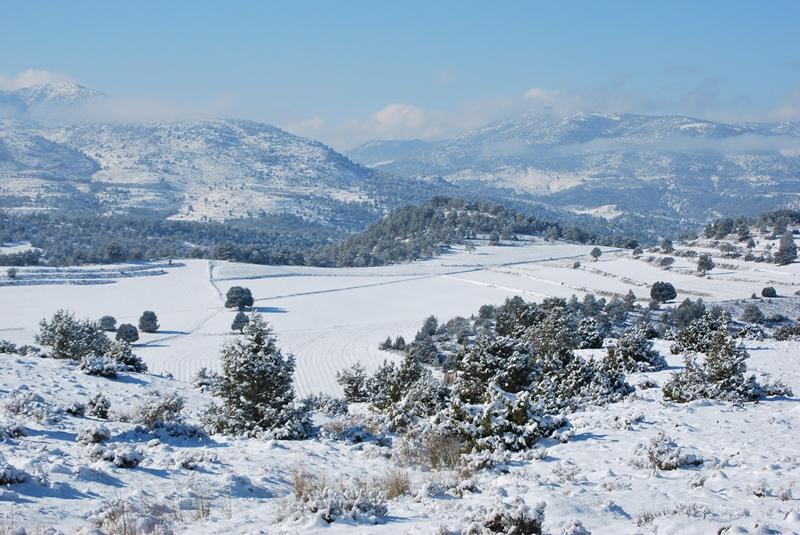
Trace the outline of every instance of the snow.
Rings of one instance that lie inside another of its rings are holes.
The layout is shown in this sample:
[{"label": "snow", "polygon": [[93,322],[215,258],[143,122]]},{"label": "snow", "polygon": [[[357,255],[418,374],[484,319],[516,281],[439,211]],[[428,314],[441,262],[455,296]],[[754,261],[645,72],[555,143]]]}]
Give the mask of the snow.
[{"label": "snow", "polygon": [[[457,531],[482,508],[520,497],[529,505],[546,502],[544,529],[556,534],[577,519],[593,533],[713,533],[728,525],[731,533],[800,532],[800,464],[796,436],[800,415],[797,399],[778,398],[742,406],[708,401],[677,405],[663,401],[659,387],[639,391],[624,402],[571,415],[576,437],[564,444],[544,440],[539,449],[510,456],[506,470],[482,470],[466,475],[402,466],[411,479],[411,494],[389,501],[389,519],[377,525],[340,521],[328,524],[316,517],[277,521],[292,506],[292,473],[301,468],[339,482],[379,479],[398,467],[383,447],[317,438],[301,441],[265,441],[214,436],[205,440],[136,434],[132,424],[114,420],[100,422],[65,415],[54,424],[18,417],[28,435],[0,442],[0,460],[33,476],[0,490],[0,527],[54,528],[70,533],[89,526],[87,518],[101,509],[106,499],[148,495],[153,503],[183,503],[188,509],[172,527],[176,533],[369,533],[434,533],[441,527]],[[400,334],[410,339],[429,313],[443,320],[476,312],[479,306],[519,294],[530,300],[592,292],[612,297],[631,290],[646,302],[652,280],[673,281],[680,294],[716,302],[746,298],[766,280],[775,280],[779,293],[794,293],[798,264],[783,267],[715,258],[721,266],[704,278],[688,272],[694,260],[677,258],[674,268],[665,271],[625,252],[606,248],[597,263],[588,256],[590,246],[536,241],[532,244],[462,250],[432,260],[377,268],[321,268],[252,265],[200,260],[180,260],[156,276],[116,278],[110,284],[0,286],[0,338],[31,344],[39,320],[64,307],[92,319],[109,313],[121,322],[136,323],[143,310],[155,310],[162,330],[143,336],[135,349],[155,373],[172,373],[176,378],[121,373],[117,381],[85,375],[69,362],[0,354],[0,405],[11,392],[34,392],[54,406],[83,401],[101,391],[112,401],[111,411],[134,415],[149,388],[183,394],[191,422],[210,397],[184,383],[203,365],[213,369],[235,313],[222,307],[226,290],[236,284],[252,289],[256,307],[274,327],[281,347],[297,356],[296,389],[300,395],[321,391],[339,394],[334,372],[359,360],[371,370],[391,354],[376,349],[382,339]],[[800,359],[795,342],[748,341],[750,370],[780,379],[800,392]],[[702,465],[660,472],[637,465],[637,449],[661,432],[705,461]],[[127,469],[91,459],[75,437],[91,424],[102,424],[111,432],[111,443],[142,452],[141,466]],[[668,342],[658,341],[656,347],[670,362],[666,371],[628,376],[632,385],[647,377],[661,385],[682,365],[679,357],[669,355]],[[209,518],[195,520],[190,508],[199,496],[209,496]],[[475,488],[456,495],[454,489],[466,476]],[[179,466],[187,457],[198,462],[196,471]],[[12,418],[0,407],[0,421]]]}]

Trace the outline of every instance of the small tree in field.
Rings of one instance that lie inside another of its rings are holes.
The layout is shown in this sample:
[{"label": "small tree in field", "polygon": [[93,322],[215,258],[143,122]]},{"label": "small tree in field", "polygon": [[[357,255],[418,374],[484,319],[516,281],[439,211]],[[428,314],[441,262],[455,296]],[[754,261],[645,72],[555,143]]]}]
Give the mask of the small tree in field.
[{"label": "small tree in field", "polygon": [[651,299],[660,303],[665,303],[677,297],[677,293],[674,287],[671,283],[660,281],[653,283],[651,290]]},{"label": "small tree in field", "polygon": [[254,300],[250,289],[239,286],[233,286],[227,291],[225,306],[227,308],[237,308],[241,311],[248,307],[253,307]]},{"label": "small tree in field", "polygon": [[145,311],[141,316],[138,323],[140,331],[148,333],[153,333],[157,331],[160,326],[157,319],[155,312],[151,311]]},{"label": "small tree in field", "polygon": [[231,325],[231,329],[234,331],[242,332],[245,326],[249,323],[249,319],[243,311],[238,311]]},{"label": "small tree in field", "polygon": [[594,247],[590,252],[590,256],[595,260],[593,261],[597,261],[602,254],[602,252],[599,247]]},{"label": "small tree in field", "polygon": [[776,263],[780,265],[788,265],[797,259],[797,249],[792,232],[787,230],[783,234],[779,244],[779,248],[774,257]]},{"label": "small tree in field", "polygon": [[116,319],[112,316],[106,315],[101,317],[99,321],[100,326],[103,331],[112,332],[116,330]]},{"label": "small tree in field", "polygon": [[116,340],[126,342],[130,344],[135,342],[139,339],[139,335],[138,330],[134,325],[130,324],[120,324],[117,329]]},{"label": "small tree in field", "polygon": [[697,266],[698,273],[702,275],[715,268],[715,264],[710,255],[706,254],[701,254],[698,259]]},{"label": "small tree in field", "polygon": [[18,274],[18,269],[14,267],[8,268],[6,276],[10,279],[16,279]]}]

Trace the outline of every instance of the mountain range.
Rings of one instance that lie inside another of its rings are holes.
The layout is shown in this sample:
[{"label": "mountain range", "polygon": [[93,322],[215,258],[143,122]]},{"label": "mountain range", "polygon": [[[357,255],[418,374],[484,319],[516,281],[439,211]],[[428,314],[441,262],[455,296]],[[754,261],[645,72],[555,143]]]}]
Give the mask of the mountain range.
[{"label": "mountain range", "polygon": [[517,195],[542,200],[552,205],[613,218],[626,213],[652,214],[695,220],[721,215],[754,214],[777,207],[796,207],[800,184],[800,123],[753,123],[733,125],[679,116],[651,116],[635,114],[578,113],[565,117],[540,109],[445,140],[435,141],[405,140],[377,140],[347,151],[347,156],[372,168],[405,176],[436,175],[461,187],[491,186],[512,191]]},{"label": "mountain range", "polygon": [[735,125],[677,116],[581,113],[564,117],[546,109],[520,115],[446,140],[375,140],[342,154],[323,144],[259,122],[229,119],[126,122],[75,120],[84,107],[106,98],[103,93],[67,82],[0,92],[0,208],[24,211],[48,209],[91,210],[100,213],[150,212],[175,219],[220,220],[270,213],[288,213],[344,229],[359,229],[392,207],[442,194],[485,199],[519,205],[552,206],[557,210],[600,217],[619,223],[627,219],[696,222],[721,215],[750,215],[780,207],[797,207],[800,188],[800,123],[752,123]]}]

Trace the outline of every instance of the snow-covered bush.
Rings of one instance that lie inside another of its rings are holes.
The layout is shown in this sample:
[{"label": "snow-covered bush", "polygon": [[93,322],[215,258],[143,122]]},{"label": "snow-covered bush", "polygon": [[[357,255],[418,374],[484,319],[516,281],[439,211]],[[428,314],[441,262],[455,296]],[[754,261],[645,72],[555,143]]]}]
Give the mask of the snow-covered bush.
[{"label": "snow-covered bush", "polygon": [[72,313],[65,310],[58,310],[50,320],[42,319],[39,324],[40,330],[36,337],[36,343],[49,347],[52,358],[79,360],[85,356],[102,355],[110,341],[104,333],[98,322],[77,319]]},{"label": "snow-covered bush", "polygon": [[791,323],[791,324],[778,327],[773,331],[773,336],[777,341],[795,340],[800,339],[800,323],[796,322]]},{"label": "snow-covered bush", "polygon": [[541,403],[534,402],[530,392],[522,391],[516,394],[505,391],[497,385],[493,384],[489,388],[488,401],[483,404],[463,404],[457,399],[452,398],[446,408],[425,424],[429,427],[425,432],[452,434],[459,436],[465,450],[508,450],[517,451],[531,447],[541,438],[551,436],[567,430],[568,422],[565,417],[548,414]]},{"label": "snow-covered bush", "polygon": [[144,458],[141,452],[134,448],[126,445],[116,444],[103,445],[101,444],[92,444],[87,446],[86,451],[87,456],[94,460],[101,460],[110,462],[120,468],[133,468],[138,466]]},{"label": "snow-covered bush", "polygon": [[108,419],[109,411],[111,405],[109,400],[101,393],[97,393],[94,397],[91,398],[87,405],[87,415],[102,419]]},{"label": "snow-covered bush", "polygon": [[483,508],[471,518],[470,524],[462,531],[462,535],[485,535],[499,533],[507,535],[542,535],[543,529],[545,502],[539,502],[532,507],[525,503],[522,498],[518,497],[511,503],[500,501],[490,508]]},{"label": "snow-covered bush", "polygon": [[325,393],[320,393],[307,396],[300,401],[305,404],[309,409],[332,417],[337,416],[346,415],[348,412],[347,400],[341,398],[337,398]]},{"label": "snow-covered bush", "polygon": [[666,361],[658,352],[653,349],[653,342],[647,338],[647,334],[644,325],[640,323],[630,328],[615,344],[608,347],[608,357],[617,361],[624,371],[631,372],[649,372],[661,370],[666,366]]},{"label": "snow-covered bush", "polygon": [[80,430],[77,435],[76,440],[77,441],[84,444],[94,444],[103,442],[109,440],[111,437],[111,433],[105,426],[99,425],[91,425]]},{"label": "snow-covered bush", "polygon": [[705,312],[702,317],[692,321],[682,329],[680,329],[675,337],[675,341],[671,346],[669,351],[673,354],[677,354],[689,352],[695,352],[702,353],[706,352],[711,335],[719,330],[724,323],[723,318],[712,312]]},{"label": "snow-covered bush", "polygon": [[765,324],[766,319],[763,313],[759,307],[755,304],[749,304],[744,308],[739,320],[745,323],[758,324]]},{"label": "snow-covered bush", "polygon": [[345,398],[347,402],[354,403],[364,402],[368,401],[369,397],[366,387],[367,376],[365,368],[359,362],[349,368],[336,372],[337,383],[343,388]]},{"label": "snow-covered bush", "polygon": [[417,465],[433,470],[442,470],[455,468],[462,464],[462,455],[464,451],[461,436],[453,430],[448,430],[434,426],[416,426],[405,433],[397,448],[396,454],[403,463]]},{"label": "snow-covered bush", "polygon": [[700,346],[705,348],[705,359],[699,363],[694,353],[688,353],[685,357],[685,368],[675,375],[663,386],[664,398],[678,402],[686,402],[698,399],[713,399],[736,402],[754,401],[765,396],[784,395],[791,395],[791,390],[781,384],[765,385],[759,384],[754,376],[745,377],[747,367],[745,362],[749,355],[744,347],[738,344],[729,332],[727,323],[722,323]]},{"label": "snow-covered bush", "polygon": [[124,371],[140,373],[146,373],[148,368],[142,359],[133,353],[130,344],[122,340],[109,342],[109,344],[105,351],[104,356],[113,360],[117,363],[117,367],[120,371]]},{"label": "snow-covered bush", "polygon": [[295,362],[293,355],[284,356],[276,344],[276,339],[271,329],[259,314],[253,314],[242,335],[225,342],[221,357],[221,371],[218,388],[213,393],[222,403],[209,405],[203,418],[205,426],[212,431],[244,435],[272,434],[281,438],[305,438],[310,428],[309,416],[303,405],[295,406],[294,401],[293,377]]},{"label": "snow-covered bush", "polygon": [[689,453],[679,446],[662,432],[651,439],[648,444],[641,444],[637,447],[633,464],[640,468],[653,468],[661,470],[674,470],[686,466],[697,466],[704,462],[703,458],[695,454]]},{"label": "snow-covered bush", "polygon": [[359,523],[375,524],[381,522],[388,513],[385,490],[374,482],[354,479],[336,483],[326,477],[302,470],[295,473],[293,478],[294,488],[294,499],[280,520],[297,520],[305,516],[314,515],[329,523],[333,522],[340,518]]},{"label": "snow-covered bush", "polygon": [[72,416],[82,418],[85,416],[86,410],[86,404],[76,401],[72,401],[68,405],[62,406],[62,410],[66,413]]},{"label": "snow-covered bush", "polygon": [[109,357],[94,355],[87,355],[82,357],[79,366],[82,372],[86,374],[108,378],[117,378],[117,362]]},{"label": "snow-covered bush", "polygon": [[17,422],[11,421],[0,421],[0,443],[7,442],[11,440],[25,436],[26,434],[25,428]]},{"label": "snow-covered bush", "polygon": [[0,486],[4,486],[23,482],[27,480],[29,476],[26,472],[15,467],[7,463],[0,461]]},{"label": "snow-covered bush", "polygon": [[432,416],[444,407],[448,394],[447,389],[428,369],[422,368],[420,376],[405,388],[405,394],[398,402],[393,404],[387,411],[387,418],[393,429],[403,429],[420,419]]},{"label": "snow-covered bush", "polygon": [[184,400],[182,396],[176,392],[164,394],[156,390],[149,390],[145,395],[144,402],[137,408],[135,421],[152,430],[163,427],[183,423],[183,416]]},{"label": "snow-covered bush", "polygon": [[354,443],[368,442],[374,442],[381,445],[386,444],[390,442],[388,426],[385,421],[381,416],[368,414],[359,414],[355,415],[349,415],[339,418],[333,420],[324,424],[321,429],[319,435],[322,438],[339,441],[346,441]]},{"label": "snow-covered bush", "polygon": [[219,386],[220,378],[218,374],[211,372],[205,367],[201,367],[194,376],[192,383],[194,387],[202,392],[207,392],[212,393],[216,391],[215,389]]},{"label": "snow-covered bush", "polygon": [[61,411],[39,395],[29,391],[14,390],[4,399],[4,409],[7,414],[14,416],[22,416],[34,419],[42,423],[54,423],[59,421],[62,417]]}]

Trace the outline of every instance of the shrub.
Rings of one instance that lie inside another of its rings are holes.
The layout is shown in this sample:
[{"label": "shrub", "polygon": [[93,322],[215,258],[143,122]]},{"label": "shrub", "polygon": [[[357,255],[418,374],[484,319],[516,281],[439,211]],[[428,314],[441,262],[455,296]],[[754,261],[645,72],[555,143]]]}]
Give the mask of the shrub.
[{"label": "shrub", "polygon": [[104,442],[111,438],[111,434],[107,428],[101,425],[91,425],[93,426],[86,427],[79,431],[75,440],[83,444],[94,444]]},{"label": "shrub", "polygon": [[116,362],[117,370],[140,373],[146,373],[148,369],[147,366],[141,358],[133,353],[130,344],[124,341],[116,341],[110,343],[105,352],[105,356]]},{"label": "shrub", "polygon": [[777,293],[774,287],[764,287],[761,292],[761,295],[766,298],[773,298],[777,297]]},{"label": "shrub", "polygon": [[800,324],[796,322],[788,325],[781,326],[777,328],[773,331],[773,336],[775,340],[782,341],[793,340],[800,339]]},{"label": "shrub", "polygon": [[694,466],[702,464],[705,461],[699,456],[686,452],[662,432],[660,432],[646,445],[642,444],[637,448],[634,461],[634,465],[643,468],[654,468],[667,471],[677,469],[686,466]]},{"label": "shrub", "polygon": [[14,390],[5,398],[4,409],[7,414],[15,416],[23,416],[32,418],[42,423],[53,423],[58,422],[61,418],[61,411],[45,400],[42,396],[30,391],[24,391]]},{"label": "shrub", "polygon": [[310,409],[331,417],[346,415],[349,411],[346,399],[337,398],[325,393],[320,393],[307,396],[300,401]]},{"label": "shrub", "polygon": [[56,312],[50,320],[42,319],[39,324],[40,330],[36,337],[36,343],[49,347],[53,358],[79,360],[85,356],[102,354],[110,341],[103,332],[99,323],[87,320],[79,320],[71,313],[63,309]]},{"label": "shrub", "polygon": [[112,316],[106,315],[100,318],[99,323],[100,327],[103,331],[112,332],[116,330],[116,319]]},{"label": "shrub", "polygon": [[387,473],[384,479],[384,484],[386,497],[391,500],[409,493],[411,485],[411,482],[407,471],[393,470]]},{"label": "shrub", "polygon": [[117,378],[117,365],[116,361],[108,357],[91,355],[89,356],[85,356],[81,359],[80,368],[85,374],[109,378]]},{"label": "shrub", "polygon": [[144,458],[141,452],[131,447],[118,444],[112,444],[105,446],[101,444],[88,445],[86,452],[89,457],[94,460],[103,460],[112,463],[120,468],[134,468],[138,466]]},{"label": "shrub", "polygon": [[327,478],[302,470],[294,473],[293,480],[295,501],[281,519],[297,519],[309,515],[315,515],[330,524],[340,518],[345,518],[353,522],[375,524],[386,517],[388,510],[385,493],[373,482],[352,479],[335,484]]},{"label": "shrub", "polygon": [[519,535],[542,535],[543,529],[545,502],[540,502],[533,507],[528,506],[521,497],[516,497],[513,503],[499,502],[489,509],[482,508],[478,513],[472,516],[471,522],[462,533],[466,535],[487,535],[497,533]]},{"label": "shrub", "polygon": [[126,342],[130,344],[136,342],[139,338],[139,334],[138,330],[134,325],[130,324],[121,324],[117,329],[116,340]]},{"label": "shrub", "polygon": [[207,367],[201,367],[195,375],[192,382],[193,386],[202,392],[207,392],[214,393],[219,385],[220,381],[219,375],[208,371]]},{"label": "shrub", "polygon": [[16,267],[11,267],[7,269],[7,277],[10,279],[16,279],[19,271]]},{"label": "shrub", "polygon": [[157,331],[160,327],[155,312],[151,311],[144,311],[141,316],[138,323],[139,329],[142,332],[149,333],[153,333]]},{"label": "shrub", "polygon": [[24,471],[20,470],[9,464],[4,462],[0,462],[0,486],[4,486],[24,482],[29,478],[28,474]]},{"label": "shrub", "polygon": [[615,359],[624,370],[630,372],[649,372],[661,370],[666,367],[666,361],[658,352],[653,349],[653,342],[647,338],[646,327],[641,324],[637,324],[626,332],[614,345],[608,347],[608,358]]},{"label": "shrub", "polygon": [[763,313],[759,307],[755,304],[748,304],[743,310],[740,319],[743,323],[764,324],[766,319]]},{"label": "shrub", "polygon": [[87,405],[87,415],[101,419],[107,419],[109,415],[110,403],[108,399],[101,393],[97,393],[93,398],[91,398]]},{"label": "shrub", "polygon": [[182,396],[175,391],[165,395],[156,390],[150,390],[145,395],[145,400],[139,407],[136,414],[136,421],[151,430],[166,426],[182,423],[183,419],[182,413],[184,405],[184,400]]}]

